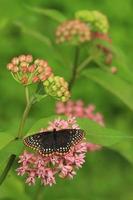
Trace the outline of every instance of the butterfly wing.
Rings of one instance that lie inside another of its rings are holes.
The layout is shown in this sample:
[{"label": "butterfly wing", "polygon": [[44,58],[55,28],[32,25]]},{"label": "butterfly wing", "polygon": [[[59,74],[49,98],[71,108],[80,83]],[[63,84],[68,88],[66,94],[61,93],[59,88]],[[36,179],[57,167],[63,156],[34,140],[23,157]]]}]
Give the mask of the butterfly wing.
[{"label": "butterfly wing", "polygon": [[54,142],[55,140],[54,149],[55,153],[58,154],[65,154],[69,152],[72,146],[76,145],[77,144],[83,139],[84,135],[84,131],[80,129],[62,129],[64,130],[60,130],[56,132],[56,136]]},{"label": "butterfly wing", "polygon": [[54,154],[58,155],[60,154],[62,155],[67,153],[70,151],[71,147],[77,144],[83,139],[84,135],[84,131],[80,129],[61,129],[63,130],[55,131],[50,131],[38,133],[27,137],[24,140],[24,144],[29,147],[33,149],[38,151],[41,155],[50,155]]},{"label": "butterfly wing", "polygon": [[38,151],[41,155],[49,155],[53,153],[54,151],[54,142],[53,131],[49,131],[47,132],[43,132],[39,133],[29,136],[24,139],[24,144],[29,147],[33,149]]}]

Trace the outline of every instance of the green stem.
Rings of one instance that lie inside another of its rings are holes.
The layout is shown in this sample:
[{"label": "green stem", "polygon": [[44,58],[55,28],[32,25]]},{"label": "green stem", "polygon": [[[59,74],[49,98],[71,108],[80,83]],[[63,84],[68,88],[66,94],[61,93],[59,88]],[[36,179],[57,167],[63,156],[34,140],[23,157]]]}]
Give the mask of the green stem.
[{"label": "green stem", "polygon": [[16,157],[16,155],[12,154],[9,159],[7,164],[0,178],[0,186],[2,184],[6,177],[8,173],[11,168]]},{"label": "green stem", "polygon": [[[27,104],[22,117],[19,127],[18,132],[17,138],[22,138],[22,134],[25,122],[27,118],[29,112],[32,105],[33,99],[31,100],[30,101],[28,88],[26,85],[25,90],[26,100]],[[16,155],[12,154],[10,157],[8,162],[0,178],[0,185],[2,184],[6,177],[8,173],[11,168],[16,157]]]},{"label": "green stem", "polygon": [[25,87],[25,91],[26,101],[28,105],[30,101],[30,100],[28,87],[26,85]]},{"label": "green stem", "polygon": [[78,69],[78,73],[82,71],[82,70],[94,59],[90,56],[88,57],[79,65]]},{"label": "green stem", "polygon": [[18,138],[22,138],[22,133],[26,119],[29,113],[30,109],[32,105],[31,101],[29,104],[27,104],[23,114],[22,118],[20,122],[18,133]]},{"label": "green stem", "polygon": [[76,46],[75,53],[74,61],[72,73],[72,76],[69,82],[69,90],[71,90],[74,83],[76,79],[77,73],[78,62],[79,56],[79,48],[80,47]]},{"label": "green stem", "polygon": [[104,64],[96,60],[94,60],[94,63],[98,65],[101,69],[107,72],[109,72],[109,68],[106,68],[108,67]]},{"label": "green stem", "polygon": [[31,100],[29,97],[29,93],[27,85],[25,88],[26,102],[27,102],[26,107],[23,114],[22,119],[21,119],[18,131],[18,138],[22,138],[22,133],[23,135],[22,131],[23,132],[24,125],[28,115],[31,107],[33,103],[33,97]]},{"label": "green stem", "polygon": [[[17,138],[22,138],[23,134],[23,130],[25,123],[25,122],[27,118],[32,105],[35,103],[36,103],[37,99],[37,97],[35,96],[30,99],[29,94],[28,88],[26,85],[25,89],[26,101],[27,102],[26,107],[23,114],[22,119],[21,119],[19,127],[18,132]],[[0,178],[0,185],[2,184],[6,177],[8,173],[11,168],[16,157],[16,155],[12,154],[10,157],[8,162]],[[44,95],[43,99],[46,96],[48,95]]]}]

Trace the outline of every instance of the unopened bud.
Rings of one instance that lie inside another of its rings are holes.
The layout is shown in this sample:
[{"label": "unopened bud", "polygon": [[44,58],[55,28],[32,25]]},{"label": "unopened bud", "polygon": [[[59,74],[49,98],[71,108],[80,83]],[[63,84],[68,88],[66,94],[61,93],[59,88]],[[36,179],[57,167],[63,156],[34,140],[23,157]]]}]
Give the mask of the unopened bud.
[{"label": "unopened bud", "polygon": [[107,15],[105,15],[98,11],[92,10],[94,11],[84,10],[80,10],[82,11],[78,11],[75,13],[75,17],[80,20],[84,22],[89,25],[90,28],[91,26],[91,31],[98,32],[96,31],[103,33],[107,33],[109,28],[109,25],[108,20],[106,16]]},{"label": "unopened bud", "polygon": [[45,81],[44,82],[44,86],[47,94],[49,94],[49,95],[54,97],[55,98],[64,102],[68,100],[70,98],[70,94],[68,90],[68,87],[65,86],[69,86],[68,85],[65,80],[61,77],[57,76],[53,76],[53,75],[50,77]]},{"label": "unopened bud", "polygon": [[112,74],[116,74],[118,70],[115,66],[112,66],[111,69]]}]

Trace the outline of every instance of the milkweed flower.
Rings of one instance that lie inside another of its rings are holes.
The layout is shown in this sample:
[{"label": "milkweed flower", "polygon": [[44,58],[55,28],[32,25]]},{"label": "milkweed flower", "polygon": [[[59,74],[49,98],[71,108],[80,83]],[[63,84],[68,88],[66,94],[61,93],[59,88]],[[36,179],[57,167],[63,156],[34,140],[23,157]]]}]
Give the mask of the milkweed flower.
[{"label": "milkweed flower", "polygon": [[52,73],[52,68],[49,66],[47,61],[40,59],[33,60],[33,59],[32,55],[21,55],[17,57],[14,57],[9,64],[7,64],[7,68],[11,73],[13,76],[15,80],[24,85],[28,85],[34,83],[36,83],[42,81],[42,82],[46,80]]},{"label": "milkweed flower", "polygon": [[[31,185],[35,184],[36,180],[36,179],[40,179],[42,184],[46,186],[48,185],[51,186],[56,183],[56,177],[58,176],[61,178],[65,179],[67,178],[72,179],[76,174],[78,169],[82,167],[85,161],[85,158],[87,151],[93,151],[93,145],[90,145],[92,144],[86,142],[85,137],[82,141],[71,148],[70,152],[64,155],[55,155],[43,156],[37,153],[37,152],[33,153],[27,152],[29,151],[24,151],[19,157],[19,161],[20,166],[17,170],[18,175],[22,176],[25,175],[26,177],[26,183],[30,185]],[[51,122],[49,122],[49,124],[47,128],[43,128],[39,131],[44,131],[56,129],[56,130],[67,129],[79,129],[79,125],[77,123],[75,118],[71,118],[66,119],[68,120],[57,119]]]},{"label": "milkweed flower", "polygon": [[[109,24],[107,17],[102,13],[98,11],[94,10],[91,11],[87,10],[80,10],[75,13],[75,17],[80,20],[87,24],[91,31],[91,37],[92,41],[98,39],[106,41],[108,43],[112,43],[112,41],[110,37],[108,36]],[[113,55],[112,51],[109,47],[105,47],[105,45],[101,44],[100,45],[98,40],[96,46],[104,53],[103,56],[105,57],[103,57],[105,64],[110,65],[112,63]]]},{"label": "milkweed flower", "polygon": [[58,100],[63,101],[61,102],[66,102],[70,97],[70,93],[68,89],[68,84],[64,79],[64,78],[57,76],[51,75],[45,82],[44,80],[44,85],[46,93],[51,96],[57,99]]},{"label": "milkweed flower", "polygon": [[90,40],[91,39],[91,35],[89,27],[83,22],[80,22],[82,21],[75,19],[77,20],[69,20],[64,22],[57,27],[56,34],[56,39],[57,43],[70,42],[72,44],[77,44],[85,42]]},{"label": "milkweed flower", "polygon": [[104,119],[102,114],[98,112],[95,112],[95,105],[91,104],[87,106],[85,106],[83,101],[80,100],[76,101],[75,101],[70,100],[65,103],[59,102],[57,102],[56,107],[56,113],[61,115],[62,114],[67,115],[65,116],[70,116],[83,118],[87,118],[91,120],[95,121],[99,124],[103,126],[104,126]]},{"label": "milkweed flower", "polygon": [[106,16],[107,15],[105,15],[98,11],[94,10],[91,11],[87,10],[79,10],[81,11],[77,11],[75,14],[75,17],[80,20],[86,23],[87,23],[91,30],[91,31],[96,32],[107,33],[109,28],[109,25],[108,20]]}]

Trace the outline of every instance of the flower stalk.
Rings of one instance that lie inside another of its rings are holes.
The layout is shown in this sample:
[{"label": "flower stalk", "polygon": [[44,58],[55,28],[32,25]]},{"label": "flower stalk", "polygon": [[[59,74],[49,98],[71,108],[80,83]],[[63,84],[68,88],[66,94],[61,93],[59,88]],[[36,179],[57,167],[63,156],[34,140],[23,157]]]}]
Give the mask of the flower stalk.
[{"label": "flower stalk", "polygon": [[0,177],[0,184],[1,186],[6,177],[11,168],[11,167],[13,164],[15,160],[16,156],[17,155],[12,154],[9,158],[8,162],[1,176]]},{"label": "flower stalk", "polygon": [[80,51],[79,46],[76,46],[75,53],[75,55],[73,67],[72,74],[71,78],[69,82],[69,90],[71,90],[74,83],[76,79],[77,73],[78,63]]},{"label": "flower stalk", "polygon": [[25,86],[25,91],[26,101],[28,105],[30,102],[29,91],[28,86]]},{"label": "flower stalk", "polygon": [[33,98],[31,99],[30,100],[28,87],[25,87],[26,102],[27,102],[23,115],[21,120],[20,123],[18,131],[18,138],[22,138],[22,134],[25,123],[26,120],[30,110],[33,102]]},{"label": "flower stalk", "polygon": [[90,62],[94,59],[90,56],[86,58],[78,67],[78,68],[77,72],[80,73]]},{"label": "flower stalk", "polygon": [[[25,123],[27,118],[32,105],[35,103],[36,103],[37,99],[37,98],[38,97],[34,96],[30,98],[29,93],[29,91],[28,86],[25,86],[25,90],[26,102],[26,106],[21,120],[20,123],[18,131],[17,138],[20,138],[21,139],[23,135],[23,131]],[[3,172],[2,171],[2,175],[0,177],[0,185],[2,184],[11,168],[15,160],[16,156],[17,155],[11,154],[9,158],[8,162]],[[47,96],[48,95],[43,95],[43,98]]]}]

